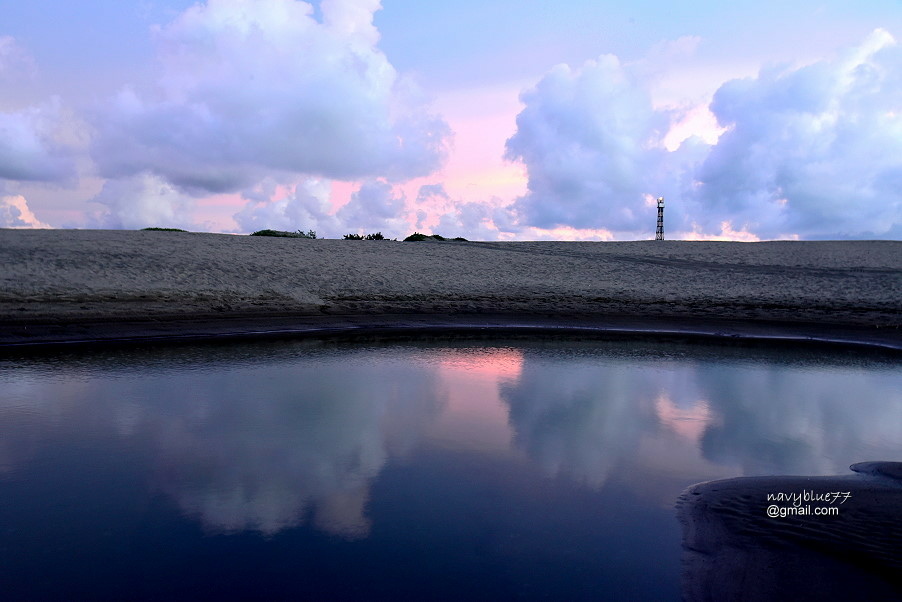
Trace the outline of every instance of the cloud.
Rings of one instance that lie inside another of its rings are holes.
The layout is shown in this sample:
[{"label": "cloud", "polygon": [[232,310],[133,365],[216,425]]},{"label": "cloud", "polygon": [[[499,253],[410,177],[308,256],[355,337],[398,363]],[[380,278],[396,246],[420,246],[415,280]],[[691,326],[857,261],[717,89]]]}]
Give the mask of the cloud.
[{"label": "cloud", "polygon": [[400,180],[431,173],[445,157],[449,126],[429,112],[426,101],[413,83],[398,74],[377,46],[379,34],[371,22],[379,1],[324,0],[321,5],[322,22],[315,20],[311,4],[290,0],[213,0],[192,6],[171,23],[155,30],[160,62],[159,78],[151,89],[125,88],[93,118],[98,135],[93,154],[103,176],[110,178],[126,177],[147,170],[179,187],[196,193],[236,191],[253,186],[268,176],[289,173],[313,177],[347,180],[381,177]]},{"label": "cloud", "polygon": [[35,64],[29,53],[11,36],[0,36],[0,142],[0,180],[61,183],[75,176],[75,153],[69,121],[71,117],[63,108],[61,101],[55,97],[39,103],[24,100],[29,84],[36,74]]},{"label": "cloud", "polygon": [[623,232],[640,228],[645,217],[644,196],[661,187],[656,182],[665,166],[666,150],[658,143],[668,132],[668,115],[654,110],[649,93],[640,80],[613,55],[605,55],[575,71],[562,64],[554,68],[534,88],[523,93],[520,100],[526,105],[517,118],[517,133],[507,141],[506,158],[524,162],[528,170],[528,193],[517,200],[514,208],[522,225],[546,228],[569,225],[584,228],[606,228]]},{"label": "cloud", "polygon": [[387,182],[380,180],[369,180],[362,182],[346,204],[335,212],[330,200],[332,183],[328,180],[305,178],[292,184],[280,186],[269,180],[250,190],[241,194],[250,201],[246,207],[233,216],[240,229],[248,232],[266,228],[290,231],[301,230],[315,230],[320,237],[335,237],[349,233],[370,233],[380,231],[387,237],[399,237],[409,229],[409,221],[413,218],[406,206],[404,194]]},{"label": "cloud", "polygon": [[721,126],[728,128],[697,172],[696,198],[700,206],[699,221],[706,225],[714,220],[730,218],[767,238],[790,232],[816,238],[869,232],[883,234],[902,219],[902,49],[888,33],[878,29],[859,47],[832,61],[823,61],[797,69],[773,67],[762,70],[757,77],[726,82],[715,94],[711,108]]},{"label": "cloud", "polygon": [[65,133],[64,113],[58,99],[53,100],[17,111],[5,112],[0,111],[0,180],[50,182],[60,183],[73,177],[75,173],[74,150],[65,140]]},{"label": "cloud", "polygon": [[575,70],[563,65],[553,68],[534,88],[521,94],[524,108],[517,119],[517,133],[507,141],[506,158],[524,163],[529,176],[528,191],[511,206],[521,228],[603,228],[625,236],[653,232],[655,216],[645,199],[664,195],[668,200],[666,228],[699,237],[739,231],[748,238],[884,236],[898,230],[902,192],[902,50],[889,33],[878,29],[861,45],[834,59],[801,67],[769,66],[755,77],[727,82],[716,91],[709,108],[725,132],[712,144],[697,137],[689,137],[673,151],[668,131],[686,121],[686,113],[653,105],[651,91],[655,84],[646,63],[625,64],[608,54]]},{"label": "cloud", "polygon": [[418,191],[416,200],[417,204],[432,203],[447,203],[451,201],[451,198],[442,183],[437,183],[435,184],[425,184],[421,186]]},{"label": "cloud", "polygon": [[103,210],[93,218],[93,227],[119,229],[136,229],[146,227],[173,227],[190,228],[194,222],[192,217],[193,199],[157,175],[142,173],[127,178],[107,180],[100,192],[91,200],[104,206]]},{"label": "cloud", "polygon": [[0,81],[4,86],[19,84],[34,77],[35,73],[35,66],[34,61],[30,54],[11,36],[0,36]]},{"label": "cloud", "polygon": [[331,185],[329,180],[307,178],[286,186],[280,186],[272,179],[265,180],[252,189],[243,192],[242,196],[249,199],[248,204],[240,211],[233,216],[241,231],[250,232],[265,229],[273,229],[286,231],[307,230],[317,231],[320,235],[337,230],[339,226],[336,219],[332,214],[330,201]]},{"label": "cloud", "polygon": [[475,201],[471,202],[457,201],[452,208],[440,216],[435,230],[446,236],[462,236],[476,240],[494,240],[498,238],[499,234],[512,232],[519,229],[512,224],[512,217],[508,208],[501,199],[494,197],[489,201]]},{"label": "cloud", "polygon": [[337,212],[336,216],[343,228],[356,233],[381,231],[386,237],[401,237],[408,228],[409,216],[404,195],[395,192],[392,186],[386,182],[376,180],[364,182],[352,196],[350,201]]},{"label": "cloud", "polygon": [[459,198],[455,199],[448,192],[443,183],[424,184],[419,187],[416,199],[417,210],[415,227],[426,232],[433,232],[449,237],[463,236],[476,240],[496,240],[500,233],[514,232],[518,228],[513,224],[511,212],[507,208],[508,203],[496,196],[488,200],[466,201]]},{"label": "cloud", "polygon": [[49,228],[49,225],[41,221],[36,217],[28,206],[26,198],[20,195],[13,196],[0,196],[0,227],[5,228]]}]

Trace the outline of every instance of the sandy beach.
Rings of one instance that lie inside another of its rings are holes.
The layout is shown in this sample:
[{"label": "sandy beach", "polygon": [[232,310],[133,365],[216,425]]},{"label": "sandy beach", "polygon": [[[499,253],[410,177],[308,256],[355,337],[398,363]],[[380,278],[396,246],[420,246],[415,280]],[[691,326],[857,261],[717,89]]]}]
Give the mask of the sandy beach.
[{"label": "sandy beach", "polygon": [[901,347],[902,241],[763,242],[757,243],[663,241],[605,242],[420,242],[317,240],[153,231],[25,230],[4,229],[0,231],[0,344],[246,333],[261,331],[446,326],[540,326],[700,332],[736,336],[780,336],[868,342]]}]

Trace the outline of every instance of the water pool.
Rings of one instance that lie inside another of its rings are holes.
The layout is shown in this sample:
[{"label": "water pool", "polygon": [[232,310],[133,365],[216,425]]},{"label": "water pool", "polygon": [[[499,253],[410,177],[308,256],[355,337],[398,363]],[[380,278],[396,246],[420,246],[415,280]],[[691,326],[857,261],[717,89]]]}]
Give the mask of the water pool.
[{"label": "water pool", "polygon": [[680,532],[672,505],[682,490],[699,481],[747,475],[842,474],[853,462],[902,459],[902,378],[897,357],[860,351],[631,341],[526,339],[482,340],[426,338],[400,342],[295,341],[113,349],[2,358],[0,364],[0,589],[11,598],[121,598],[504,599],[680,599]]}]

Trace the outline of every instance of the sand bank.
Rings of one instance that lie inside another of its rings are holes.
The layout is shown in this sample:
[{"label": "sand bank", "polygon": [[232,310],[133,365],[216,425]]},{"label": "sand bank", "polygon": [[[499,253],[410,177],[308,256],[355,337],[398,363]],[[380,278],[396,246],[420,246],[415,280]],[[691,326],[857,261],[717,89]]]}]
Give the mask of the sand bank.
[{"label": "sand bank", "polygon": [[605,243],[577,242],[509,242],[495,243],[308,240],[197,233],[67,230],[0,230],[0,344],[153,336],[166,337],[282,331],[333,331],[341,329],[518,326],[690,331],[737,336],[776,336],[866,341],[901,348],[902,242],[882,241],[744,243],[659,241]]},{"label": "sand bank", "polygon": [[902,462],[873,462],[852,465],[855,475],[828,477],[746,477],[697,484],[682,494],[677,506],[683,532],[682,587],[685,600],[798,600],[802,599],[845,600],[856,599],[879,600],[902,599]]}]

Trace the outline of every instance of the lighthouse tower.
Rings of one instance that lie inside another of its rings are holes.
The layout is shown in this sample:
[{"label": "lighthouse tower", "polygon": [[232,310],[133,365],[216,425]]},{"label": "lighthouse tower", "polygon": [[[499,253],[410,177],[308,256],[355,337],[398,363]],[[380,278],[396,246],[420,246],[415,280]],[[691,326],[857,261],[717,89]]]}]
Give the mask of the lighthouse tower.
[{"label": "lighthouse tower", "polygon": [[664,240],[663,218],[664,208],[664,198],[660,196],[657,200],[657,224],[656,235],[655,240]]}]

